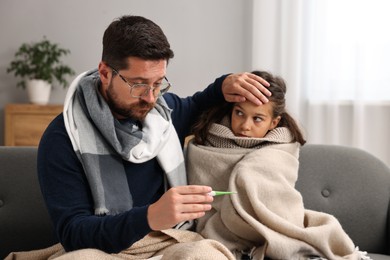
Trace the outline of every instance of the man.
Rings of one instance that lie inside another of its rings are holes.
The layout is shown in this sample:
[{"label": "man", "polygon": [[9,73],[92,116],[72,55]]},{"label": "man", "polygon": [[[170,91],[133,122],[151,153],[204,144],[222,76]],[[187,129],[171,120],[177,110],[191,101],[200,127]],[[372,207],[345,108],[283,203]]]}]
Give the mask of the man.
[{"label": "man", "polygon": [[187,186],[182,151],[185,137],[190,133],[191,126],[197,117],[210,103],[224,100],[238,102],[248,99],[256,103],[267,102],[266,95],[271,94],[264,86],[269,85],[263,79],[248,73],[230,75],[219,78],[204,91],[183,99],[168,92],[170,84],[166,76],[166,70],[169,59],[173,58],[173,53],[161,28],[148,19],[135,16],[124,16],[111,23],[104,33],[102,59],[97,69],[78,76],[71,85],[65,101],[64,112],[51,123],[42,137],[38,153],[38,173],[42,192],[58,238],[67,252],[84,248],[95,248],[110,253],[115,253],[126,249],[152,231],[167,229],[203,216],[211,207],[212,197],[206,194],[212,189],[206,186]]}]

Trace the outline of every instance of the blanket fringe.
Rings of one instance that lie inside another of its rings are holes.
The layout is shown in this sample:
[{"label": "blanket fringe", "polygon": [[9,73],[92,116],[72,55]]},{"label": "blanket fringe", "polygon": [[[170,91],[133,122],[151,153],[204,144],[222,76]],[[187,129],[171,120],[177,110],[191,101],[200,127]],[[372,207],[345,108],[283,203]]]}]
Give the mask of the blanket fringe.
[{"label": "blanket fringe", "polygon": [[[370,256],[369,257],[367,251],[361,251],[360,252],[359,247],[355,247],[355,251],[357,254],[359,258],[359,260],[373,260]],[[253,256],[256,249],[254,246],[250,252],[247,252],[241,251],[241,255],[248,256],[251,260]],[[306,259],[311,260],[326,260],[328,259],[320,256],[310,256]]]},{"label": "blanket fringe", "polygon": [[109,212],[109,210],[105,207],[99,207],[95,209],[95,215],[99,216],[103,216],[108,214]]},{"label": "blanket fringe", "polygon": [[357,251],[358,254],[360,258],[360,260],[371,260],[373,259],[369,256],[368,256],[366,251],[360,251],[358,246],[357,248],[356,246],[355,251]]}]

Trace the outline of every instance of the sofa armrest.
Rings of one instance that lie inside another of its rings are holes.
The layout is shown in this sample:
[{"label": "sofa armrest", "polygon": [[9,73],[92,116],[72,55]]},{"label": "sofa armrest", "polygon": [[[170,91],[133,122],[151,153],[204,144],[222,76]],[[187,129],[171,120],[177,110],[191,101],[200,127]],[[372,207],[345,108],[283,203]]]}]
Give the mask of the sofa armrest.
[{"label": "sofa armrest", "polygon": [[0,206],[0,239],[1,243],[0,250],[0,259],[4,259],[11,251],[24,251],[44,248],[56,243],[53,227],[44,203],[41,193],[38,181],[36,163],[37,151],[37,147],[8,147],[0,146],[0,201],[2,202]]}]

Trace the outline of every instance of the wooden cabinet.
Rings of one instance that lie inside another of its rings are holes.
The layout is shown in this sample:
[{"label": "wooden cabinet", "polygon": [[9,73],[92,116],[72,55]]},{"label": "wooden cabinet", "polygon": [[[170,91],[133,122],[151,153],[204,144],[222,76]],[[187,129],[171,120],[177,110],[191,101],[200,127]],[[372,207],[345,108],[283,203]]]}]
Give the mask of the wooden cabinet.
[{"label": "wooden cabinet", "polygon": [[23,104],[8,104],[5,108],[5,146],[38,146],[40,140],[44,131],[48,125],[57,115],[61,113],[63,109],[63,105],[45,105]]}]

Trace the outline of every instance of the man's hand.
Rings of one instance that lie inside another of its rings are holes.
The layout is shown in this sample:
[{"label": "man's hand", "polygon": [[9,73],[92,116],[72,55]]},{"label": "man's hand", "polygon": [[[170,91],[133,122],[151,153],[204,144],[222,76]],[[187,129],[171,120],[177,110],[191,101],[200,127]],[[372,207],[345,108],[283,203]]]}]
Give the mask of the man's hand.
[{"label": "man's hand", "polygon": [[206,211],[208,211],[212,208],[210,204],[213,200],[213,197],[207,194],[207,193],[212,191],[211,187],[194,185],[189,185],[187,186],[180,186],[169,189],[157,202],[149,206],[147,217],[149,225],[152,230],[161,230],[171,228],[177,224],[184,221],[191,220],[204,216]]},{"label": "man's hand", "polygon": [[222,91],[226,101],[231,102],[242,102],[248,100],[256,104],[256,105],[260,105],[268,102],[268,96],[271,96],[271,92],[267,88],[270,84],[262,78],[254,74],[245,72],[247,73],[232,74],[226,77],[222,85]]}]

